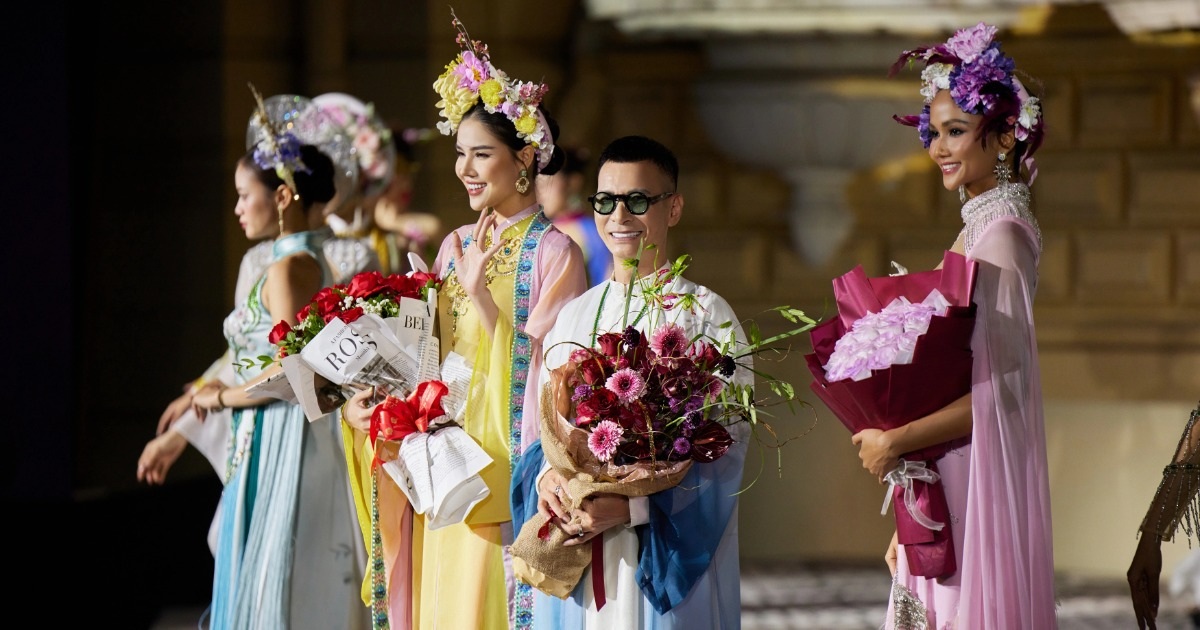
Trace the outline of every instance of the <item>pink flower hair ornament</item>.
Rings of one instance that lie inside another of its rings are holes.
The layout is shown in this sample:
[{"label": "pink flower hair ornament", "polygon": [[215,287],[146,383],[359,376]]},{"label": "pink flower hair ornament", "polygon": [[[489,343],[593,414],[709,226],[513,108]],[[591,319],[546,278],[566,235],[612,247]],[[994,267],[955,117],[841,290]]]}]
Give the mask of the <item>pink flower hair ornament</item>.
[{"label": "pink flower hair ornament", "polygon": [[954,101],[964,112],[984,116],[979,131],[981,139],[992,133],[1003,133],[1012,128],[1017,140],[1025,145],[1022,157],[1032,183],[1037,171],[1032,156],[1041,145],[1044,137],[1044,121],[1039,99],[1031,95],[1015,74],[1015,64],[1012,58],[1004,54],[995,38],[998,28],[981,22],[974,26],[958,31],[944,43],[904,51],[890,69],[889,76],[894,76],[901,68],[924,60],[921,91],[925,104],[920,115],[892,116],[899,123],[917,128],[924,147],[929,148],[932,139],[929,126],[930,102],[939,90],[949,90]]},{"label": "pink flower hair ornament", "polygon": [[452,25],[458,33],[456,40],[462,50],[432,85],[441,98],[437,105],[441,119],[436,128],[444,135],[454,135],[464,115],[478,102],[482,102],[488,113],[501,113],[512,122],[519,138],[535,148],[540,171],[548,165],[554,152],[554,139],[547,122],[539,107],[549,87],[541,83],[514,81],[491,63],[486,44],[470,38],[465,27],[452,10]]}]

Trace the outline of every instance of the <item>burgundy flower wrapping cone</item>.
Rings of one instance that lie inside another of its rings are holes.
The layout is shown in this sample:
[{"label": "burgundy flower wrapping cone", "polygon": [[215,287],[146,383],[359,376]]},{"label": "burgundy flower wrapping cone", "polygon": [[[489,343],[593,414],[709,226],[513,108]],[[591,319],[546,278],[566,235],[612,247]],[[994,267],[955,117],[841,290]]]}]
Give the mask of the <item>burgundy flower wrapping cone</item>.
[{"label": "burgundy flower wrapping cone", "polygon": [[[813,352],[805,357],[814,380],[809,387],[853,434],[869,427],[889,431],[938,410],[970,392],[972,368],[971,342],[975,321],[975,308],[971,301],[975,281],[976,263],[947,250],[940,269],[897,276],[868,278],[860,265],[832,282],[839,315],[810,330]],[[917,304],[936,288],[951,305],[944,316],[933,316],[926,333],[918,338],[911,363],[890,366],[860,381],[847,379],[829,382],[823,366],[827,364],[837,341],[866,313],[878,312],[899,296]],[[933,520],[946,525],[937,531],[916,523],[905,504],[902,487],[894,487],[893,503],[899,542],[904,545],[911,573],[926,577],[947,577],[956,571],[948,507],[942,485],[913,480],[912,487],[918,509]],[[969,440],[963,439],[932,446],[902,455],[907,461],[923,461],[936,472],[936,459]]]}]

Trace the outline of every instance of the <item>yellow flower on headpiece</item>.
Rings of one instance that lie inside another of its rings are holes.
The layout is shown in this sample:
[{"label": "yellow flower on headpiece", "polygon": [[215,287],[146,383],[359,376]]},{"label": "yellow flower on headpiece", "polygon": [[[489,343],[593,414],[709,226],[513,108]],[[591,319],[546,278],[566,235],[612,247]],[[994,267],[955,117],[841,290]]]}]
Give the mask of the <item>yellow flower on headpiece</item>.
[{"label": "yellow flower on headpiece", "polygon": [[519,134],[531,134],[536,128],[537,124],[537,120],[535,117],[528,114],[524,114],[514,122],[514,127]]},{"label": "yellow flower on headpiece", "polygon": [[433,84],[434,89],[443,98],[435,105],[440,109],[439,113],[449,125],[449,130],[442,132],[447,133],[457,128],[463,116],[476,102],[478,95],[469,89],[460,87],[458,78],[453,72],[458,60],[448,65],[446,70]]},{"label": "yellow flower on headpiece", "polygon": [[490,108],[498,107],[501,102],[503,94],[503,87],[501,83],[495,79],[489,79],[481,84],[479,92],[481,100]]}]

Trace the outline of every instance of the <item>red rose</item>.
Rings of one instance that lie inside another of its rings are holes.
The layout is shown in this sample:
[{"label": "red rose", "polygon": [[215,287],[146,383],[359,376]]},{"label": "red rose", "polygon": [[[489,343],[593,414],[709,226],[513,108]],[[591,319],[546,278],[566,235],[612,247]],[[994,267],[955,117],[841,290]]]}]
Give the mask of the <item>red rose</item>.
[{"label": "red rose", "polygon": [[340,310],[342,302],[342,296],[337,293],[332,287],[326,287],[321,289],[314,297],[312,302],[316,307],[319,314],[326,323]]},{"label": "red rose", "polygon": [[280,320],[269,333],[268,339],[271,344],[277,345],[286,338],[289,333],[292,332],[292,327],[286,320]]},{"label": "red rose", "polygon": [[586,400],[579,403],[576,412],[577,416],[587,418],[591,421],[597,418],[608,418],[614,416],[614,409],[619,403],[616,395],[607,389],[598,389]]},{"label": "red rose", "polygon": [[312,309],[312,303],[306,305],[298,312],[297,317],[297,321],[300,322],[306,321]]},{"label": "red rose", "polygon": [[690,348],[690,353],[694,358],[695,362],[702,370],[711,371],[715,369],[722,359],[721,353],[717,351],[716,347],[709,343],[700,343]]},{"label": "red rose", "polygon": [[589,385],[602,385],[608,377],[610,371],[602,360],[598,358],[586,361],[579,365],[578,373],[583,382]]},{"label": "red rose", "polygon": [[413,272],[411,278],[415,285],[420,288],[431,286],[436,287],[440,284],[436,275],[428,272]]},{"label": "red rose", "polygon": [[599,350],[604,356],[616,359],[624,336],[614,333],[605,333],[597,339]]},{"label": "red rose", "polygon": [[644,434],[650,429],[647,421],[648,417],[647,409],[640,402],[636,402],[628,407],[621,407],[616,410],[616,416],[615,421],[625,429],[638,434]]},{"label": "red rose", "polygon": [[385,279],[386,287],[395,293],[399,297],[404,297],[415,298],[419,297],[418,286],[412,279],[404,275],[398,274],[392,274]]},{"label": "red rose", "polygon": [[346,293],[350,296],[356,298],[365,298],[374,295],[388,287],[381,273],[377,271],[361,272],[354,276],[346,289]]},{"label": "red rose", "polygon": [[354,322],[362,316],[364,312],[362,307],[355,307],[340,313],[337,317],[347,324]]}]

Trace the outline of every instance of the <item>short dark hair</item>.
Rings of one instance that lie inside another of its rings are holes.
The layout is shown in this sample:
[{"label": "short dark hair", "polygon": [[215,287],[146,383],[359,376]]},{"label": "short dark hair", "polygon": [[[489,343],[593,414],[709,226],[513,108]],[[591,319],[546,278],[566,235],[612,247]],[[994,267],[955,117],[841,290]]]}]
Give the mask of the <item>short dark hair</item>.
[{"label": "short dark hair", "polygon": [[679,171],[678,160],[672,151],[662,144],[648,137],[633,135],[617,138],[607,145],[599,157],[598,167],[602,168],[607,162],[622,163],[632,163],[646,161],[651,162],[662,170],[669,178],[673,188],[677,188]]}]

